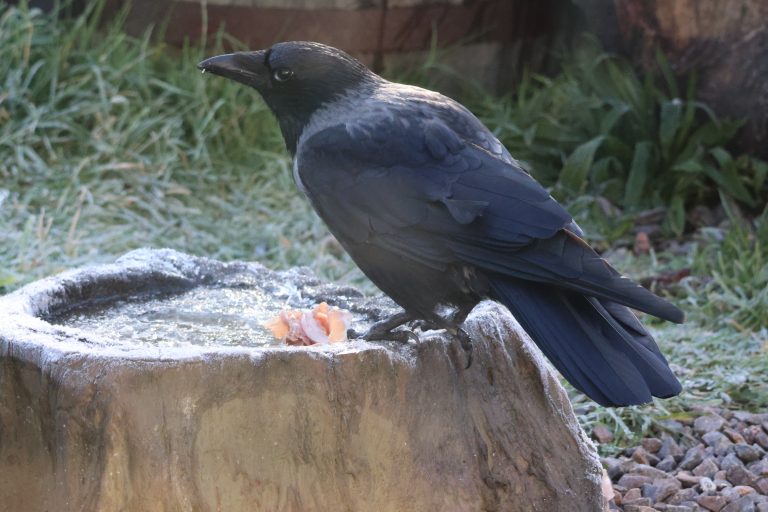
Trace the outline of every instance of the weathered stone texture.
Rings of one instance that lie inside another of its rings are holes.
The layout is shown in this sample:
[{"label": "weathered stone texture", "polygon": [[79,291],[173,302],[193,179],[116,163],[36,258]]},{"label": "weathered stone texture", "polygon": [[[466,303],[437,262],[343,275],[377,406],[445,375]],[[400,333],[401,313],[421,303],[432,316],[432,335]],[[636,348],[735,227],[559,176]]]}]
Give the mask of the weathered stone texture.
[{"label": "weathered stone texture", "polygon": [[[187,511],[288,510],[299,511],[527,511],[594,511],[603,508],[600,463],[577,423],[566,394],[540,354],[506,310],[490,302],[479,305],[466,324],[475,342],[475,362],[465,371],[465,356],[458,344],[439,331],[424,334],[419,344],[353,342],[325,347],[222,348],[202,347],[151,349],[105,344],[76,329],[52,325],[35,317],[61,309],[71,300],[88,300],[89,293],[120,294],[143,287],[183,287],[213,282],[230,273],[250,273],[266,288],[288,280],[306,296],[316,293],[319,299],[344,303],[343,295],[302,272],[274,273],[256,264],[224,264],[167,251],[138,251],[112,265],[76,271],[41,281],[0,300],[0,509],[19,511]],[[360,314],[371,305],[358,298],[345,305]]]}]

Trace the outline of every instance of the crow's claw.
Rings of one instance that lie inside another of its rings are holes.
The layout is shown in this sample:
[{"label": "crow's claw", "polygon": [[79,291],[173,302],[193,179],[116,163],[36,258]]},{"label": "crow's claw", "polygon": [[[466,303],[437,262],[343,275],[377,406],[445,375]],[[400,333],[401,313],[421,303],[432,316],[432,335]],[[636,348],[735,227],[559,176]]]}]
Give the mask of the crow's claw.
[{"label": "crow's claw", "polygon": [[377,336],[373,338],[369,339],[369,341],[374,339],[377,340],[395,341],[403,343],[407,343],[410,341],[418,342],[419,340],[418,335],[411,330],[407,329],[403,329],[399,330],[391,331],[382,336]]},{"label": "crow's claw", "polygon": [[360,338],[369,341],[397,341],[406,343],[411,340],[418,341],[418,337],[411,329],[399,329],[397,328],[414,319],[408,313],[402,312],[385,319],[374,324],[364,334],[359,334],[352,329],[348,330],[348,337],[351,339]]},{"label": "crow's claw", "polygon": [[473,346],[471,338],[464,328],[460,327],[456,331],[456,335],[462,348],[466,353],[468,358],[465,370],[471,366],[473,359],[472,357],[473,353]]},{"label": "crow's claw", "polygon": [[402,329],[385,331],[370,329],[364,333],[359,333],[352,329],[348,329],[347,333],[348,339],[363,339],[367,341],[395,341],[405,343],[411,341],[418,342],[419,340],[418,335],[413,331],[409,329]]},{"label": "crow's claw", "polygon": [[421,331],[436,330],[445,328],[445,326],[439,324],[433,321],[422,319],[414,319],[410,324],[411,329],[420,329]]}]

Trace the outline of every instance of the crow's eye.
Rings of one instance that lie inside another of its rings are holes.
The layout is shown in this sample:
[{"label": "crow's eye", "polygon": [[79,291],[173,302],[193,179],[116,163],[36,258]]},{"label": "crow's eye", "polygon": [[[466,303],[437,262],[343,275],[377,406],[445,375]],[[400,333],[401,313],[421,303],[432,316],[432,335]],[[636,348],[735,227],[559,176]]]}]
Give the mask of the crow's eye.
[{"label": "crow's eye", "polygon": [[287,68],[279,68],[273,71],[273,76],[276,81],[281,82],[285,82],[289,80],[293,77],[293,71]]}]

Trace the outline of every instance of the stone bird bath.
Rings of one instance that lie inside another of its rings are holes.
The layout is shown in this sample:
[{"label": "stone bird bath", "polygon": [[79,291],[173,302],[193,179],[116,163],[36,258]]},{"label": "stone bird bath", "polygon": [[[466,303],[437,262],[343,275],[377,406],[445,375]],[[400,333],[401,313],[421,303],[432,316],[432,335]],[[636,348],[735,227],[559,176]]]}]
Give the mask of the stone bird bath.
[{"label": "stone bird bath", "polygon": [[489,511],[596,511],[606,507],[601,490],[602,470],[593,447],[579,427],[565,393],[543,357],[506,310],[490,302],[480,304],[468,319],[467,329],[474,341],[474,363],[465,371],[465,353],[442,331],[424,332],[419,343],[371,343],[360,341],[314,347],[288,347],[274,343],[259,324],[284,306],[307,307],[322,300],[353,312],[357,328],[391,311],[393,305],[385,299],[366,299],[354,290],[323,284],[306,271],[273,272],[256,263],[223,263],[167,250],[140,250],[129,253],[113,264],[86,267],[41,280],[0,298],[0,511]]}]

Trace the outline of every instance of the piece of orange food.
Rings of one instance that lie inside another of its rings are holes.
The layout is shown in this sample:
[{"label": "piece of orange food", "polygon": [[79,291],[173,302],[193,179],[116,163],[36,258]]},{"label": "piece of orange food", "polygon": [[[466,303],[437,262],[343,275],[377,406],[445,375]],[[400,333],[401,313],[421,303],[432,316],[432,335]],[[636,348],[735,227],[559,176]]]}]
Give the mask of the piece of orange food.
[{"label": "piece of orange food", "polygon": [[273,334],[277,338],[289,345],[300,346],[307,346],[317,344],[326,344],[347,341],[347,332],[351,319],[351,315],[347,310],[342,310],[337,307],[329,307],[327,303],[322,302],[310,310],[285,310],[264,324]]}]

